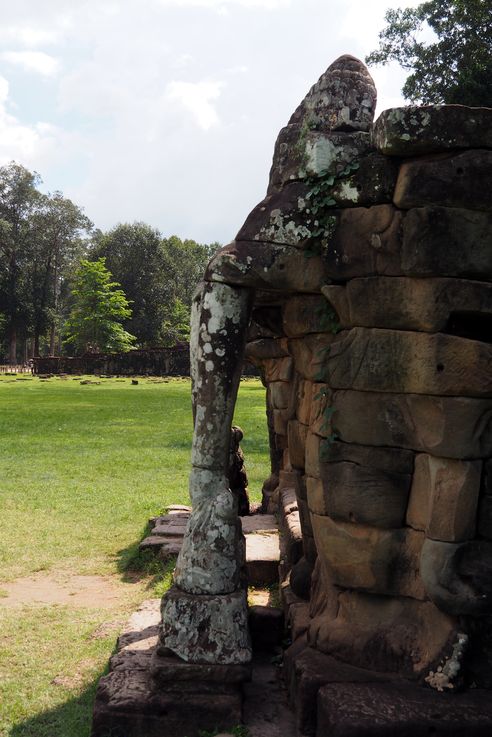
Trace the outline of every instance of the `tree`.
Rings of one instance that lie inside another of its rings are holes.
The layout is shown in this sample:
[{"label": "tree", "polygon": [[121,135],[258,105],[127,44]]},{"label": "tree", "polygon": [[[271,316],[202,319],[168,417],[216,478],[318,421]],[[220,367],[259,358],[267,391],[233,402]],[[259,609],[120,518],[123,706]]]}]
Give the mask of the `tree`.
[{"label": "tree", "polygon": [[84,233],[90,232],[92,223],[79,207],[59,192],[41,198],[40,206],[33,216],[33,227],[35,235],[35,246],[31,266],[31,281],[32,325],[34,339],[33,354],[39,355],[39,338],[49,330],[49,354],[54,356],[56,330],[59,326],[63,304],[61,298],[64,293],[64,284],[69,274],[86,249],[86,243],[83,238]]},{"label": "tree", "polygon": [[[403,96],[412,102],[457,104],[492,107],[492,8],[490,0],[430,0],[413,8],[391,9],[386,12],[385,18],[387,25],[379,34],[380,46],[365,59],[368,64],[387,63],[392,60],[397,61],[404,69],[413,70],[402,88]],[[426,25],[436,37],[436,42],[426,44],[421,37]]]},{"label": "tree", "polygon": [[38,174],[30,172],[21,165],[12,162],[8,165],[0,168],[0,311],[4,314],[6,332],[9,345],[9,362],[15,364],[17,360],[17,339],[19,334],[26,335],[32,314],[32,307],[29,297],[29,269],[32,262],[34,246],[34,237],[32,225],[32,216],[39,203],[41,196],[36,187],[40,180]]},{"label": "tree", "polygon": [[125,329],[136,335],[140,345],[148,347],[158,345],[161,340],[161,329],[165,316],[166,305],[172,298],[167,279],[165,260],[159,231],[142,222],[136,222],[132,224],[120,224],[105,234],[97,233],[91,258],[105,258],[107,267],[122,287],[127,297],[132,303],[132,316],[125,321]]},{"label": "tree", "polygon": [[130,351],[136,338],[121,327],[121,322],[131,316],[128,300],[117,282],[111,281],[112,275],[106,267],[104,257],[94,261],[82,260],[75,274],[72,293],[74,302],[71,312],[66,324],[67,337],[65,342],[74,346],[79,352],[107,352]]},{"label": "tree", "polygon": [[171,308],[167,310],[167,314],[161,329],[161,344],[167,347],[171,347],[181,343],[185,343],[189,342],[190,336],[190,308],[185,305],[177,296],[173,301]]},{"label": "tree", "polygon": [[132,303],[133,315],[124,324],[125,329],[137,336],[139,345],[147,347],[173,344],[187,339],[189,328],[189,314],[193,293],[204,272],[208,260],[220,244],[204,245],[191,240],[182,240],[176,236],[163,239],[159,231],[142,222],[120,224],[107,233],[97,232],[94,237],[94,244],[90,258],[106,257],[106,266],[121,285],[127,297]]}]

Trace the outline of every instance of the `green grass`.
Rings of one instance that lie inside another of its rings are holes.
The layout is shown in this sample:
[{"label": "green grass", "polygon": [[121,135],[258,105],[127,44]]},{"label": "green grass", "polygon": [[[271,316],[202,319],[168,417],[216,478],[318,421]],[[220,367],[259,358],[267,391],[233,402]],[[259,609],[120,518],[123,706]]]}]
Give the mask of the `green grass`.
[{"label": "green grass", "polygon": [[[40,570],[114,576],[118,581],[131,580],[125,572],[133,561],[148,518],[173,503],[188,503],[188,480],[191,436],[190,384],[188,380],[171,380],[166,383],[143,379],[134,387],[130,380],[100,379],[100,384],[81,385],[79,380],[61,379],[17,381],[14,377],[1,377],[0,382],[0,586]],[[170,579],[170,571],[156,577],[155,567],[139,560],[147,575],[140,582],[128,583],[115,610],[77,609],[66,606],[31,606],[15,610],[2,607],[3,590],[0,596],[0,737],[89,737],[92,698],[98,675],[105,669],[116,635],[93,639],[90,634],[103,622],[125,618],[144,597],[161,594]],[[258,380],[247,380],[241,385],[235,421],[246,432],[243,443],[252,499],[260,499],[261,484],[269,472],[264,390]]]}]

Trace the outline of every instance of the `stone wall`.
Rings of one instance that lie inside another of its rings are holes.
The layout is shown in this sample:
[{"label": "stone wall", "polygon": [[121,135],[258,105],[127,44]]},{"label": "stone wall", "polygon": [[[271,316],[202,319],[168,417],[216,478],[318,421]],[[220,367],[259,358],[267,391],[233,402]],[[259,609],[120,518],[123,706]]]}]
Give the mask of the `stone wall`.
[{"label": "stone wall", "polygon": [[189,354],[189,349],[186,345],[181,347],[147,350],[133,350],[125,353],[105,354],[89,354],[73,357],[64,356],[46,357],[37,357],[33,359],[34,374],[58,374],[63,373],[75,375],[84,374],[129,375],[152,375],[189,376],[190,371]]},{"label": "stone wall", "polygon": [[[314,115],[321,79],[278,137],[267,197],[249,216],[220,266],[230,281],[235,254],[250,249],[257,265],[253,284],[257,290],[247,354],[261,369],[267,389],[267,411],[273,473],[264,486],[264,508],[282,510],[285,539],[300,543],[284,545],[283,588],[286,607],[290,606],[295,636],[306,636],[310,647],[348,663],[423,681],[439,689],[453,687],[460,680],[492,687],[492,407],[491,350],[492,324],[492,110],[457,106],[408,107],[384,111],[373,126],[363,117],[325,131]],[[262,282],[263,255],[254,245],[269,243],[269,281]]]}]

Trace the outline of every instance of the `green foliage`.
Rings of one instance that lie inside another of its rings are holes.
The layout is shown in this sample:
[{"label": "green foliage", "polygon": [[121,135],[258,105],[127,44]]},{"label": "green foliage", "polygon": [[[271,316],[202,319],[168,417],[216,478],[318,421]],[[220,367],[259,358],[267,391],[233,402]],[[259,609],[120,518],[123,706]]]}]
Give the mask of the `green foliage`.
[{"label": "green foliage", "polygon": [[131,316],[128,300],[117,282],[110,281],[112,275],[106,267],[104,258],[100,258],[96,261],[82,260],[74,276],[74,287],[72,291],[74,303],[66,325],[67,337],[65,343],[74,345],[79,352],[119,352],[130,351],[136,338],[122,328],[121,321]]},{"label": "green foliage", "polygon": [[345,179],[351,176],[359,167],[358,162],[350,162],[339,172],[335,174],[325,171],[320,172],[317,176],[313,176],[306,179],[306,183],[310,188],[307,193],[306,197],[310,204],[307,212],[309,216],[308,224],[311,229],[312,238],[319,238],[319,244],[317,248],[307,249],[303,252],[308,257],[315,255],[322,255],[327,247],[335,229],[337,220],[333,213],[333,208],[338,204],[333,195],[334,189]]},{"label": "green foliage", "polygon": [[65,287],[68,274],[75,261],[83,253],[85,246],[83,235],[91,229],[92,225],[80,208],[57,192],[51,195],[41,194],[37,188],[41,181],[40,177],[14,162],[0,168],[0,309],[5,317],[5,332],[10,344],[10,360],[15,363],[17,337],[27,338],[32,336],[34,343],[34,352],[38,353],[40,337],[51,329],[50,349],[54,349],[55,325],[59,323],[64,304]]},{"label": "green foliage", "polygon": [[[385,16],[387,26],[379,33],[380,47],[367,56],[366,63],[375,64],[396,61],[405,69],[412,70],[404,85],[402,92],[405,98],[413,102],[459,104],[474,106],[492,106],[492,8],[489,0],[430,0],[413,8],[389,9]],[[436,41],[427,43],[423,39],[424,31],[431,29]]]},{"label": "green foliage", "polygon": [[107,267],[122,287],[127,297],[132,302],[132,316],[124,322],[124,328],[135,335],[140,346],[147,347],[166,345],[170,346],[189,339],[189,315],[192,297],[197,284],[203,276],[207,262],[220,245],[216,243],[209,245],[199,244],[192,240],[182,240],[176,236],[163,239],[159,231],[142,222],[130,224],[121,224],[105,234],[99,232],[95,235],[91,258],[105,257]]},{"label": "green foliage", "polygon": [[166,316],[166,305],[173,300],[167,277],[167,264],[159,231],[142,222],[120,224],[105,234],[98,232],[95,237],[90,259],[106,258],[106,266],[121,287],[132,305],[132,314],[124,322],[124,328],[137,337],[138,343],[141,347],[152,347],[160,344],[162,324]]},{"label": "green foliage", "polygon": [[179,298],[175,297],[173,301],[171,309],[168,311],[166,319],[163,322],[161,330],[161,339],[162,345],[170,347],[183,342],[189,342],[190,334],[190,310]]}]

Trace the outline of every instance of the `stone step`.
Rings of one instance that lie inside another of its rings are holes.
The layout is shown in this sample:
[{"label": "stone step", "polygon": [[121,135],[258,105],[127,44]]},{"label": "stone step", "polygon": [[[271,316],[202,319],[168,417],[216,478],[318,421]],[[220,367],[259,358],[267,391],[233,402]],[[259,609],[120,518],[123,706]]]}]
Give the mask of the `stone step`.
[{"label": "stone step", "polygon": [[[274,515],[266,515],[256,514],[240,518],[246,543],[246,566],[249,586],[267,586],[278,583],[278,572],[280,560],[280,547],[277,521]],[[153,518],[150,522],[151,528],[151,534],[140,543],[139,550],[151,550],[164,561],[179,554],[189,515],[189,508],[171,508],[166,515]]]}]

